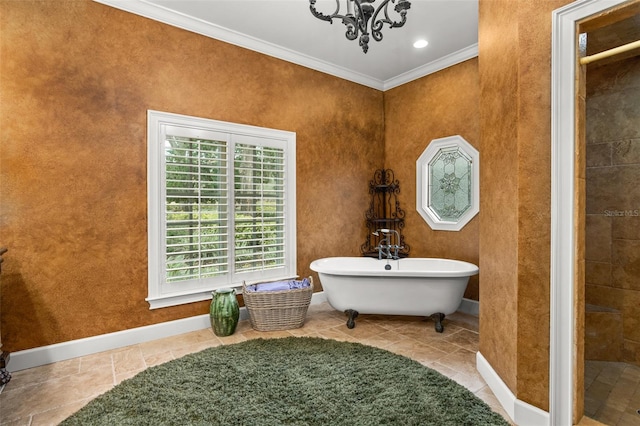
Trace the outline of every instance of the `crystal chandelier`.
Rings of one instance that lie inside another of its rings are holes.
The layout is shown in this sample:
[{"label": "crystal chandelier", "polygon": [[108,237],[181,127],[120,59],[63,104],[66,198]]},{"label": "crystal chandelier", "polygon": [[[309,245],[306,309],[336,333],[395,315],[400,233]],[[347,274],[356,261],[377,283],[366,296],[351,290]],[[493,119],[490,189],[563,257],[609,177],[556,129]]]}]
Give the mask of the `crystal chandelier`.
[{"label": "crystal chandelier", "polygon": [[[326,15],[316,10],[315,6],[316,0],[309,0],[311,13],[317,18],[332,23],[334,18],[343,20],[341,21],[347,28],[345,35],[347,39],[354,40],[359,37],[359,43],[365,55],[368,51],[369,35],[370,30],[371,36],[377,41],[381,41],[383,37],[381,31],[385,23],[389,24],[389,28],[402,27],[406,21],[406,13],[412,4],[407,0],[387,0],[383,0],[377,9],[371,4],[377,0],[346,0],[346,15],[340,15],[340,0],[336,0],[336,10],[330,15]],[[394,11],[399,14],[400,20],[396,21],[390,19],[388,9],[390,2],[394,4]],[[381,11],[384,11],[384,17],[377,18]],[[371,26],[369,31],[369,23],[371,20]]]}]

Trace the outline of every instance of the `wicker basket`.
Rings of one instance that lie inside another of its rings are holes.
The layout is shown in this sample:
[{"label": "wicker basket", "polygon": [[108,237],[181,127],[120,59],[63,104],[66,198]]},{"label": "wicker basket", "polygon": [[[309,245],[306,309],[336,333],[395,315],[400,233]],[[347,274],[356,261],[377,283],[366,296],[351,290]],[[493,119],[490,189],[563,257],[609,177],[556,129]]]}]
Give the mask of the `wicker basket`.
[{"label": "wicker basket", "polygon": [[313,291],[313,279],[309,276],[310,286],[305,288],[279,291],[249,292],[246,291],[246,283],[243,282],[243,296],[244,302],[249,314],[250,323],[253,329],[260,331],[269,331],[293,329],[302,327],[306,319],[306,315]]}]

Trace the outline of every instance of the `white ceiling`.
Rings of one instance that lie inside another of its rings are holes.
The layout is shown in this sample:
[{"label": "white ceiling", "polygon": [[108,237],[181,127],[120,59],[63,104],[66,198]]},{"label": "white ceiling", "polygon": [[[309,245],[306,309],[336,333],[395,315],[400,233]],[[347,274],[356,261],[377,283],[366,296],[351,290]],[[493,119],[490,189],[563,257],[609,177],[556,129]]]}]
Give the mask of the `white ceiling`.
[{"label": "white ceiling", "polygon": [[[345,38],[345,26],[337,19],[331,24],[316,18],[310,13],[308,0],[93,0],[101,3],[282,59],[381,90],[386,90],[468,59],[477,56],[478,0],[411,0],[411,7],[407,12],[407,22],[403,27],[390,29],[386,24],[382,30],[383,41],[377,42],[371,37],[368,54],[363,53],[357,40],[350,41]],[[336,0],[317,0],[316,9],[325,14],[330,14],[336,9]],[[418,49],[412,47],[414,40],[425,38],[430,43],[426,48]],[[389,2],[389,18],[399,21],[399,15],[393,12],[394,3]],[[380,4],[383,0],[377,0],[374,5]]]}]

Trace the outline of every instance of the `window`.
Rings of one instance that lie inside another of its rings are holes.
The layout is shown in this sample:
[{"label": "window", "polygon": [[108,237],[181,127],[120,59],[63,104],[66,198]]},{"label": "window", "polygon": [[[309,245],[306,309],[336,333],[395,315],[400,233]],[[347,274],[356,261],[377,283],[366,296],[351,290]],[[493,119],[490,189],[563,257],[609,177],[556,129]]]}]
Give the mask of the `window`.
[{"label": "window", "polygon": [[433,230],[459,231],[479,212],[479,152],[461,136],[457,135],[448,137],[432,140],[416,162],[417,167],[416,198],[418,212],[430,226]]},{"label": "window", "polygon": [[149,294],[147,299],[152,309],[207,299],[216,288],[242,285],[242,280],[282,279],[296,276],[295,156],[295,133],[153,111],[148,111],[148,194]]}]

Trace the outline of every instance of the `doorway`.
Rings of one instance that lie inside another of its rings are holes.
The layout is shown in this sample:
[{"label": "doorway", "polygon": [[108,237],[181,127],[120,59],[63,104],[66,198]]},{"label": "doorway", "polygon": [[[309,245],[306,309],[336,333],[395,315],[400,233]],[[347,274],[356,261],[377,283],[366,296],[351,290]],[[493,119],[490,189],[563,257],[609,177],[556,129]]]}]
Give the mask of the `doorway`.
[{"label": "doorway", "polygon": [[586,67],[578,65],[578,28],[583,32],[603,27],[632,16],[640,4],[638,0],[594,0],[590,1],[578,1],[555,11],[553,15],[552,78],[552,210],[551,288],[550,397],[550,424],[567,425],[579,421],[584,411],[585,325],[585,286],[587,265],[585,240],[587,216],[587,204],[596,211],[602,207],[586,199],[587,174],[585,169],[586,139],[585,133],[586,89]]},{"label": "doorway", "polygon": [[[584,415],[609,425],[640,423],[640,401],[633,396],[640,383],[640,328],[635,326],[640,319],[640,191],[638,185],[640,177],[640,64],[640,13],[584,32],[579,36],[587,58],[601,58],[594,61],[586,59],[585,86],[586,99],[584,145],[578,148],[585,151],[586,203],[585,232],[585,256]],[[628,45],[629,50],[619,48]]]}]

